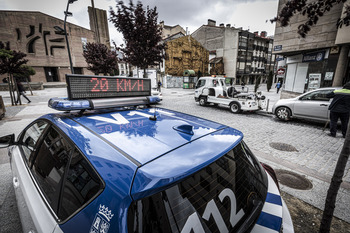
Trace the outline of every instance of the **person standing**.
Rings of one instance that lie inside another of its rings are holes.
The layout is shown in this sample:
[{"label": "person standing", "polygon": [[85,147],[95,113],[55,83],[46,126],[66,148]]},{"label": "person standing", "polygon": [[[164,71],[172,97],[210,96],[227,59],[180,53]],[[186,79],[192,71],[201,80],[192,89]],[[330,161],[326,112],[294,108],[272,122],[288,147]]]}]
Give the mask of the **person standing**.
[{"label": "person standing", "polygon": [[277,92],[278,94],[281,87],[281,82],[280,81],[276,84]]},{"label": "person standing", "polygon": [[158,88],[158,91],[161,92],[161,86],[162,84],[160,80],[159,80],[157,84]]},{"label": "person standing", "polygon": [[26,92],[24,87],[22,83],[20,81],[16,81],[17,86],[19,94],[18,95],[16,102],[17,103],[19,102],[21,94],[26,100],[27,98],[28,103],[30,103],[31,102],[27,96],[25,95],[25,91]]},{"label": "person standing", "polygon": [[241,83],[242,89],[243,92],[244,90],[245,84],[243,80]]},{"label": "person standing", "polygon": [[336,137],[337,127],[337,122],[340,117],[341,123],[341,129],[343,137],[345,138],[350,114],[350,82],[349,82],[345,84],[341,90],[336,90],[332,92],[327,94],[327,98],[333,98],[333,99],[328,109],[330,110],[330,132],[328,135],[332,137]]}]

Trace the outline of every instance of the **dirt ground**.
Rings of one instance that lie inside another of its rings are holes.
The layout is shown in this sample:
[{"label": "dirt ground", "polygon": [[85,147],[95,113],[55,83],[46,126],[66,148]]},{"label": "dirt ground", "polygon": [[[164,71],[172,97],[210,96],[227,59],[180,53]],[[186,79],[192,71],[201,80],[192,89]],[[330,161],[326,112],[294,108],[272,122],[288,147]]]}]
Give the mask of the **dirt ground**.
[{"label": "dirt ground", "polygon": [[[288,206],[293,222],[295,233],[317,233],[319,229],[320,224],[322,217],[323,211],[308,204],[282,191],[282,196],[284,200]],[[350,224],[335,217],[333,217],[330,233],[350,233]]]}]

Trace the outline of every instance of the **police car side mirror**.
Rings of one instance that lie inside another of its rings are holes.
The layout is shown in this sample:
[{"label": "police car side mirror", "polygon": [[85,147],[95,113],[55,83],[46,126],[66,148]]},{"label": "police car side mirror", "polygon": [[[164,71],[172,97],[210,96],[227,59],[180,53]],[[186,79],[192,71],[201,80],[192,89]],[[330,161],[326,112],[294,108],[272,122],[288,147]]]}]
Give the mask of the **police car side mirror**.
[{"label": "police car side mirror", "polygon": [[7,147],[16,144],[14,143],[15,141],[15,135],[13,134],[9,135],[8,135],[0,137],[0,148],[5,148]]}]

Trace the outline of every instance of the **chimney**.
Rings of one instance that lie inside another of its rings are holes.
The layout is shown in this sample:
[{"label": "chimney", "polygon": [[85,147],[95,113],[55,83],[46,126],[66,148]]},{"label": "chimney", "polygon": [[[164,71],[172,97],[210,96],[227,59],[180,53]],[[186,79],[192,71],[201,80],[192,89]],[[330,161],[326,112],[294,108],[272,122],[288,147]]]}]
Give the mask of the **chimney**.
[{"label": "chimney", "polygon": [[226,27],[231,27],[231,24],[226,24]]},{"label": "chimney", "polygon": [[259,36],[259,32],[257,31],[255,31],[254,34],[255,36]]},{"label": "chimney", "polygon": [[208,20],[208,26],[216,26],[216,21],[209,19]]},{"label": "chimney", "polygon": [[222,23],[218,26],[223,27],[224,27],[224,23]]},{"label": "chimney", "polygon": [[267,36],[267,32],[266,31],[262,31],[260,35],[262,37],[266,37]]}]

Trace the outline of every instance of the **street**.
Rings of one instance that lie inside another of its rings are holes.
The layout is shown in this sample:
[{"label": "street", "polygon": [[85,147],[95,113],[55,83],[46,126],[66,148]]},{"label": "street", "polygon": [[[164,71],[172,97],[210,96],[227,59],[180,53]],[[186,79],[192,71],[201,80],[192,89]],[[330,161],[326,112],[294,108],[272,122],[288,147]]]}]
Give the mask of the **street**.
[{"label": "street", "polygon": [[[227,108],[219,106],[210,106],[202,107],[194,101],[194,90],[188,89],[163,89],[163,101],[157,107],[170,109],[219,122],[239,130],[243,132],[245,141],[261,162],[267,163],[275,169],[283,171],[291,171],[299,174],[312,183],[312,188],[305,190],[291,188],[285,185],[281,185],[281,190],[298,198],[318,208],[323,209],[327,190],[339,155],[345,139],[340,137],[334,138],[327,136],[328,130],[324,130],[324,123],[295,120],[288,122],[281,122],[268,112],[232,114]],[[49,88],[39,91],[35,91],[33,96],[27,93],[32,103],[14,107],[10,106],[8,92],[0,92],[8,109],[5,118],[0,121],[0,136],[13,133],[17,135],[23,128],[33,120],[43,114],[56,111],[47,107],[47,101],[52,97],[66,97],[66,88]],[[0,149],[0,232],[21,232],[18,212],[14,211],[16,205],[9,162],[6,149]],[[350,222],[350,213],[347,208],[350,201],[350,176],[348,163],[343,181],[338,197],[334,215],[343,220]],[[295,149],[288,151],[275,149],[274,144],[286,144]],[[272,99],[279,94],[272,90],[266,95]]]}]

